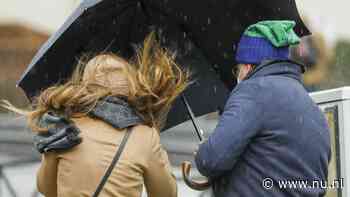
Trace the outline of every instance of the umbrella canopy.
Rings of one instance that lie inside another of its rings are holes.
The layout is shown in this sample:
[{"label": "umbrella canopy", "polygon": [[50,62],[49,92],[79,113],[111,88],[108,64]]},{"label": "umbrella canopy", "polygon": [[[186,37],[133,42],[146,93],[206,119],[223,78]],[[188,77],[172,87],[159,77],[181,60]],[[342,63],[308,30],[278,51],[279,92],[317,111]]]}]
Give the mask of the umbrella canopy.
[{"label": "umbrella canopy", "polygon": [[[291,19],[297,22],[296,30],[301,36],[309,33],[299,17],[294,0],[271,0],[267,2],[260,0],[245,1],[241,0],[224,0],[219,2],[212,0],[204,0],[199,3],[195,1],[175,0],[162,1],[158,0],[143,1],[137,0],[85,0],[55,34],[46,42],[33,59],[18,84],[30,98],[42,90],[53,84],[62,82],[69,77],[80,56],[86,53],[94,53],[104,51],[110,51],[115,52],[125,58],[132,57],[134,49],[134,45],[141,42],[150,31],[157,30],[163,45],[179,52],[178,57],[180,64],[190,68],[194,73],[194,77],[197,81],[185,93],[196,117],[214,111],[223,106],[228,93],[222,81],[224,81],[227,87],[233,87],[235,83],[231,70],[234,60],[235,46],[244,30],[247,26],[261,20],[274,19]],[[186,110],[179,99],[169,115],[167,128],[187,120],[188,116],[184,116]]]},{"label": "umbrella canopy", "polygon": [[234,60],[237,44],[244,30],[250,25],[263,20],[294,20],[297,24],[295,28],[296,32],[300,37],[311,34],[303,22],[298,12],[295,0],[219,0],[204,0],[200,1],[176,0],[147,0],[149,6],[165,13],[169,16],[173,17],[176,22],[183,25],[191,38],[200,49],[202,49],[203,53],[211,62],[219,73],[221,78],[230,89],[236,84],[232,81],[231,68],[235,64]]},{"label": "umbrella canopy", "polygon": [[[179,25],[164,15],[158,14],[150,14],[140,3],[136,2],[126,1],[105,0],[100,3],[93,1],[84,1],[75,12],[55,34],[46,42],[33,59],[27,70],[24,74],[18,85],[25,90],[29,98],[31,98],[44,89],[53,84],[62,82],[70,76],[80,56],[86,53],[97,53],[103,51],[112,51],[126,58],[131,57],[133,54],[135,45],[141,43],[147,34],[151,31],[156,31],[161,38],[161,44],[177,52],[177,60],[179,64],[189,68],[192,71],[195,82],[188,88],[184,94],[187,98],[196,116],[198,116],[222,109],[228,94],[228,90],[221,81],[209,62],[203,55],[201,50],[195,46]],[[167,123],[164,130],[180,123],[188,119],[187,110],[181,99],[178,98],[169,114]]]}]

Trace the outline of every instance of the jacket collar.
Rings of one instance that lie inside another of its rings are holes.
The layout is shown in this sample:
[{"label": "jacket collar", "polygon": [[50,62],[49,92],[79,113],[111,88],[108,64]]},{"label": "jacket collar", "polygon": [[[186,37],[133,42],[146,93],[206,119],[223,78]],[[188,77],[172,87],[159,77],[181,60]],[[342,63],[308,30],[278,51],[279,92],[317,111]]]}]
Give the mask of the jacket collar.
[{"label": "jacket collar", "polygon": [[252,72],[247,76],[245,80],[252,78],[255,78],[265,76],[269,76],[276,75],[283,76],[295,79],[301,82],[301,75],[305,70],[305,69],[304,65],[298,63],[290,60],[277,60],[275,61],[271,61],[265,62],[260,65]]}]

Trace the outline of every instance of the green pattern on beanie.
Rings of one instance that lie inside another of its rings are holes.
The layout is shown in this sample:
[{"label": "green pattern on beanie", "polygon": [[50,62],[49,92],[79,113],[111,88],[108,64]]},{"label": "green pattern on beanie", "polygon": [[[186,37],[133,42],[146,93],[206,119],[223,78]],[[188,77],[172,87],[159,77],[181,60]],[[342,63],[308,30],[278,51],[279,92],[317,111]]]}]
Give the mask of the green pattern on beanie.
[{"label": "green pattern on beanie", "polygon": [[295,45],[299,43],[300,43],[300,39],[293,29],[294,28],[296,24],[294,21],[284,20],[272,20],[270,21],[262,21],[248,27],[247,29],[244,33],[245,36],[255,37],[259,37],[268,39],[275,47],[286,47],[291,45]]}]

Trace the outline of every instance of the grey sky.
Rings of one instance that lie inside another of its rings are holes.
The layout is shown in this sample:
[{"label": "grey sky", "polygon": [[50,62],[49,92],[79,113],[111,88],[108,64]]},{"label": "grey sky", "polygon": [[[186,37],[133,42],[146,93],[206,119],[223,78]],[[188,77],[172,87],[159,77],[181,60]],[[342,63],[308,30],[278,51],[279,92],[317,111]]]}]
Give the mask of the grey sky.
[{"label": "grey sky", "polygon": [[333,35],[327,35],[331,37],[345,38],[343,37],[350,39],[350,22],[349,24],[350,16],[350,0],[296,0],[299,9],[304,15],[308,17],[313,24],[316,29],[328,34],[335,34]]}]

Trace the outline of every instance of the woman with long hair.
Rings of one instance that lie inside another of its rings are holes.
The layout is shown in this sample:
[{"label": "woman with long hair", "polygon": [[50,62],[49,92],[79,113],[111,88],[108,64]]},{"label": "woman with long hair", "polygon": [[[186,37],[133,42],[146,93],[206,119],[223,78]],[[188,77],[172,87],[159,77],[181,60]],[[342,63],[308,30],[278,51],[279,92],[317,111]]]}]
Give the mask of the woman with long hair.
[{"label": "woman with long hair", "polygon": [[111,173],[99,196],[122,197],[137,197],[141,196],[144,184],[149,197],[168,197],[177,196],[176,180],[171,173],[171,168],[167,154],[161,145],[159,133],[166,120],[167,115],[173,102],[185,89],[189,82],[189,72],[182,69],[175,63],[173,54],[159,45],[152,32],[145,40],[142,47],[137,50],[134,58],[126,60],[112,53],[97,55],[86,63],[80,63],[71,77],[66,83],[53,86],[41,92],[36,100],[33,111],[23,111],[7,103],[1,105],[8,109],[25,115],[28,119],[30,127],[41,135],[45,135],[54,125],[43,125],[41,120],[44,115],[51,114],[67,119],[80,131],[79,136],[82,140],[80,144],[64,151],[58,151],[47,149],[43,150],[44,154],[37,178],[38,190],[47,197],[59,197],[92,196],[111,162],[128,129],[132,131],[120,157],[118,162]]}]

